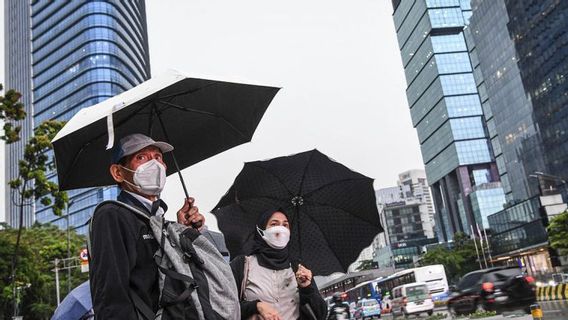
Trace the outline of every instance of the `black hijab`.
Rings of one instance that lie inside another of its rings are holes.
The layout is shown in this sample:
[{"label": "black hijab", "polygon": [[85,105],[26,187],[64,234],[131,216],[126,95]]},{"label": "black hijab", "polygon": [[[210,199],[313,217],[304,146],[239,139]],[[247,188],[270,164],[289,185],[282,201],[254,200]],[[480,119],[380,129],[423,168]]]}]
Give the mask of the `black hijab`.
[{"label": "black hijab", "polygon": [[[290,262],[289,257],[288,246],[282,249],[275,249],[269,246],[255,228],[254,233],[254,243],[250,255],[255,255],[260,266],[273,270],[282,270],[290,267]],[[281,212],[289,219],[288,215],[282,209],[270,209],[261,214],[257,222],[258,228],[265,230],[267,224],[272,215],[276,212]]]}]

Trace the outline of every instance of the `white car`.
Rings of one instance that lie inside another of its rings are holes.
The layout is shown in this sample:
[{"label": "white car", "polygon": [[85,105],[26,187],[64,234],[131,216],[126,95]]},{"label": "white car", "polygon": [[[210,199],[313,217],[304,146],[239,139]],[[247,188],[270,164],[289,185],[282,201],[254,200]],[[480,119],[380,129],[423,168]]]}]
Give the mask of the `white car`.
[{"label": "white car", "polygon": [[417,282],[395,287],[392,291],[392,297],[391,301],[393,318],[399,315],[407,316],[413,314],[427,313],[429,315],[433,315],[434,304],[429,293],[426,283]]}]

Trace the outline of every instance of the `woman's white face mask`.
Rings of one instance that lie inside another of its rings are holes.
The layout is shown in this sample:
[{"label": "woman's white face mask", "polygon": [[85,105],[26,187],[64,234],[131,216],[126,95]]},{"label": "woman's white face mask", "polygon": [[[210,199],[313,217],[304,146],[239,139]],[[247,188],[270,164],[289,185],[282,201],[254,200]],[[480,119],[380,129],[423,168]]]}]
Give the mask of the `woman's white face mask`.
[{"label": "woman's white face mask", "polygon": [[154,159],[139,166],[135,171],[121,166],[124,169],[134,173],[133,180],[133,184],[125,179],[125,182],[138,190],[141,194],[152,196],[156,196],[160,194],[164,187],[166,179],[166,170],[165,166],[156,160]]},{"label": "woman's white face mask", "polygon": [[265,230],[260,229],[257,225],[257,230],[266,243],[271,247],[275,249],[282,249],[286,247],[289,241],[290,237],[290,230],[283,226],[278,226],[270,227]]}]

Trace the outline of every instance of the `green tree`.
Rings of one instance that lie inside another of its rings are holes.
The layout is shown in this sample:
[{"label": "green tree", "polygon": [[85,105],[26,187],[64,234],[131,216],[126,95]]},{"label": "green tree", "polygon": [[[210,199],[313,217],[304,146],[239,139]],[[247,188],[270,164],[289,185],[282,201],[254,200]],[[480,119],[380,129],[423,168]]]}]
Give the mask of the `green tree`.
[{"label": "green tree", "polygon": [[475,246],[472,240],[464,233],[456,233],[454,236],[453,245],[451,248],[443,247],[437,247],[428,251],[428,252],[421,257],[421,264],[424,265],[440,264],[444,265],[449,282],[455,282],[462,276],[467,273],[478,269],[479,264],[477,260],[477,256],[475,250]]},{"label": "green tree", "polygon": [[[66,192],[61,192],[55,182],[48,180],[46,173],[55,170],[54,163],[48,156],[48,152],[52,149],[51,141],[60,129],[64,126],[64,122],[53,120],[49,120],[42,123],[34,129],[34,134],[25,145],[23,159],[18,162],[18,176],[8,182],[11,189],[18,195],[19,223],[11,264],[12,273],[9,278],[13,284],[12,288],[14,308],[17,300],[16,293],[19,279],[17,277],[18,260],[23,223],[24,206],[31,206],[34,201],[39,200],[43,206],[51,206],[56,215],[61,215],[67,204],[68,200]],[[21,128],[17,123],[25,118],[24,105],[20,102],[21,94],[14,90],[8,90],[5,96],[0,96],[0,119],[5,122],[3,129],[4,133],[0,138],[8,144],[21,140],[19,135]]]},{"label": "green tree", "polygon": [[[16,123],[22,120],[26,117],[26,113],[24,109],[24,105],[20,102],[21,94],[14,90],[8,90],[4,96],[0,95],[0,120],[4,122],[3,130],[4,134],[0,138],[7,143],[12,143],[20,140],[19,134],[21,130],[21,126]],[[0,93],[3,89],[2,83],[0,84]]]},{"label": "green tree", "polygon": [[34,134],[29,140],[24,149],[24,154],[23,159],[18,162],[19,167],[18,177],[9,181],[9,187],[19,195],[19,224],[14,251],[12,258],[12,272],[11,277],[13,286],[12,288],[14,308],[17,302],[17,284],[19,280],[17,271],[21,236],[23,227],[23,221],[24,207],[31,205],[34,201],[39,200],[43,206],[51,206],[55,215],[61,215],[68,201],[67,193],[60,191],[58,186],[55,182],[48,180],[46,173],[55,170],[54,163],[48,156],[48,151],[52,150],[51,141],[63,126],[64,122],[53,120],[49,120],[42,123],[34,129]]},{"label": "green tree", "polygon": [[568,255],[568,210],[553,217],[549,222],[547,229],[549,237],[550,244],[552,248],[558,250],[560,255]]},{"label": "green tree", "polygon": [[[54,259],[66,256],[67,250],[67,232],[52,225],[44,225],[36,224],[22,231],[19,255],[19,265],[17,272],[18,301],[20,313],[26,319],[49,319],[55,310],[56,304],[56,296],[54,270]],[[0,318],[10,319],[13,311],[13,292],[12,285],[9,280],[11,272],[11,263],[5,259],[0,259]],[[4,257],[9,256],[14,252],[18,230],[7,227],[0,231],[0,255]],[[72,231],[70,235],[70,243],[71,251],[77,258],[80,251],[85,245],[85,238]],[[72,288],[89,278],[87,273],[83,273],[77,268],[72,270]],[[60,286],[62,299],[68,293],[66,283],[67,272],[60,272]]]},{"label": "green tree", "polygon": [[372,260],[368,259],[369,260],[364,260],[360,261],[358,266],[356,268],[357,271],[359,271],[375,269],[377,268],[377,263]]}]

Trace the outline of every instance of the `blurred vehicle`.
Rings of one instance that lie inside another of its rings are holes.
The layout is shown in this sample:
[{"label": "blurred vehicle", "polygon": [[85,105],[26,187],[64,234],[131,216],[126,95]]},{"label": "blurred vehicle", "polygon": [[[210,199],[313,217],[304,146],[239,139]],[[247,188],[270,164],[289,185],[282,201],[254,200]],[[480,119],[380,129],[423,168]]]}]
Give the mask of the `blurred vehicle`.
[{"label": "blurred vehicle", "polygon": [[381,316],[381,305],[377,300],[373,299],[363,299],[358,301],[355,308],[354,319],[379,319]]},{"label": "blurred vehicle", "polygon": [[349,302],[350,310],[350,319],[355,319],[356,305],[356,303],[355,302],[351,302],[350,304]]},{"label": "blurred vehicle", "polygon": [[432,297],[433,299],[437,299],[448,294],[449,288],[444,266],[439,264],[440,265],[431,265],[420,267],[403,270],[385,278],[376,279],[374,285],[377,291],[387,292],[391,292],[394,287],[418,282],[427,284],[428,292]]},{"label": "blurred vehicle", "polygon": [[438,300],[447,299],[449,292],[449,288],[446,275],[445,270],[443,265],[431,265],[403,270],[386,277],[381,277],[358,284],[354,287],[346,290],[347,301],[354,302],[363,299],[376,299],[381,305],[383,314],[391,312],[391,305],[389,296],[393,288],[401,285],[419,282],[427,284],[428,292],[434,300]]},{"label": "blurred vehicle", "polygon": [[328,310],[329,312],[331,305],[332,307],[333,301],[333,296],[328,296],[330,297],[325,297],[324,300],[326,303]]},{"label": "blurred vehicle", "polygon": [[526,275],[517,267],[493,267],[495,268],[484,269],[471,272],[465,275],[454,289],[451,297],[448,301],[448,307],[451,312],[455,314],[469,314],[480,310],[495,311],[499,313],[503,311],[521,309],[530,314],[530,305],[536,302],[536,295],[535,280],[530,276]]},{"label": "blurred vehicle", "polygon": [[552,274],[552,280],[555,284],[568,283],[568,274],[562,273],[554,273],[556,274]]},{"label": "blurred vehicle", "polygon": [[396,287],[392,291],[392,297],[391,301],[393,318],[399,315],[403,315],[406,317],[412,314],[417,315],[421,313],[427,313],[429,316],[433,314],[434,306],[427,284],[422,282],[418,282],[414,283],[406,284]]},{"label": "blurred vehicle", "polygon": [[392,309],[391,297],[389,291],[385,292],[385,293],[381,302],[382,309],[381,313],[384,314],[386,314],[391,313]]},{"label": "blurred vehicle", "polygon": [[354,302],[358,301],[362,299],[373,299],[379,301],[382,299],[382,294],[380,288],[377,284],[384,277],[380,277],[373,280],[368,281],[357,284],[355,287],[349,289],[345,292],[347,301]]}]

